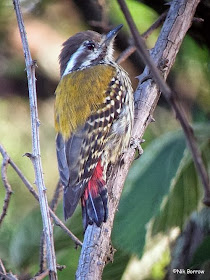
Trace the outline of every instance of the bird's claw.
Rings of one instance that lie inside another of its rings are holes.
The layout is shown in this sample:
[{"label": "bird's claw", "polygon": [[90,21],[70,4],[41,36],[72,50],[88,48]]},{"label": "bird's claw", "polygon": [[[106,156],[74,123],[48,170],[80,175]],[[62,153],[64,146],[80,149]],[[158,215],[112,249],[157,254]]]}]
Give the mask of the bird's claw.
[{"label": "bird's claw", "polygon": [[143,150],[141,146],[141,143],[144,143],[145,141],[144,139],[136,138],[132,137],[130,141],[130,146],[131,148],[136,150],[137,154],[137,157],[136,155],[135,160],[139,158],[143,153]]}]

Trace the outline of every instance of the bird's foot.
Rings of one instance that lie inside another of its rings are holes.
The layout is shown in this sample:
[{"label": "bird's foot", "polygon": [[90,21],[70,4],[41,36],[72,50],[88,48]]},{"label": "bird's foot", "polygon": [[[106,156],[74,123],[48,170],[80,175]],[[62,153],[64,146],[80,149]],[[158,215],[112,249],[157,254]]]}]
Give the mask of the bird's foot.
[{"label": "bird's foot", "polygon": [[131,137],[130,144],[130,146],[131,148],[136,150],[137,156],[136,155],[135,160],[139,158],[143,153],[143,148],[142,150],[141,144],[145,142],[145,140],[143,139],[141,139],[137,137]]}]

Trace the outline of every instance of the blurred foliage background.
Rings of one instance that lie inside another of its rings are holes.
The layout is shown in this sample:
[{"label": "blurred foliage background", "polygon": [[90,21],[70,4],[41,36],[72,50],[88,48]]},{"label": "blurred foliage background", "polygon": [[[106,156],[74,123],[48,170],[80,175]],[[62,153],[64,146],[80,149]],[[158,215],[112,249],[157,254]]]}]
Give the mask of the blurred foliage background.
[{"label": "blurred foliage background", "polygon": [[[154,116],[157,121],[150,125],[145,134],[144,153],[142,157],[134,162],[127,179],[114,226],[112,241],[116,251],[114,261],[105,268],[103,279],[126,280],[188,279],[186,274],[172,274],[172,268],[190,268],[205,269],[205,275],[196,275],[194,279],[209,279],[210,267],[210,254],[208,249],[210,245],[210,210],[202,205],[202,187],[196,172],[183,135],[171,109],[161,97]],[[53,114],[54,92],[59,79],[58,57],[62,43],[70,36],[82,30],[91,29],[105,33],[116,24],[123,23],[124,27],[116,41],[116,58],[132,41],[125,21],[116,0],[52,0],[23,0],[21,2],[28,39],[33,59],[37,60],[38,67],[36,72],[39,116],[41,122],[40,131],[41,152],[45,181],[48,191],[48,198],[51,200],[58,178],[57,166],[55,154]],[[27,83],[22,48],[12,1],[0,0],[0,141],[27,178],[34,183],[34,174],[32,164],[23,154],[31,151],[30,117],[28,100]],[[207,169],[210,170],[210,129],[209,125],[210,107],[210,46],[209,21],[210,5],[208,0],[202,0],[198,7],[196,16],[205,20],[195,21],[184,41],[168,80],[172,88],[178,93],[187,115],[195,130]],[[41,232],[41,220],[38,204],[21,182],[13,170],[8,167],[8,178],[13,190],[13,194],[7,215],[0,229],[0,256],[7,269],[18,275],[19,279],[30,279],[39,269],[39,247]],[[76,270],[80,249],[75,250],[73,242],[55,225],[55,244],[58,264],[66,265],[66,269],[59,273],[59,279],[73,279]],[[127,0],[128,6],[141,33],[145,31],[167,7],[162,0],[141,1]],[[136,53],[121,65],[128,71],[135,89],[137,85],[136,77],[143,69],[143,65]],[[80,206],[67,225],[79,238],[83,239]],[[160,31],[156,29],[146,42],[148,48],[152,48]],[[0,180],[0,209],[2,209],[5,192]],[[62,202],[58,206],[57,213],[62,220]]]}]

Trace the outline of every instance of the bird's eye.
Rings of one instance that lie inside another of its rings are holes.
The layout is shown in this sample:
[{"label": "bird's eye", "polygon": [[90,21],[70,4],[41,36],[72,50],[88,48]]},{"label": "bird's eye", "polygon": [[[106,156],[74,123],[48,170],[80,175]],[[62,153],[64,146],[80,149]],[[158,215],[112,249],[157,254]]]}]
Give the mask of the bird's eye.
[{"label": "bird's eye", "polygon": [[87,49],[93,51],[95,47],[95,44],[92,42],[87,42],[85,45]]}]

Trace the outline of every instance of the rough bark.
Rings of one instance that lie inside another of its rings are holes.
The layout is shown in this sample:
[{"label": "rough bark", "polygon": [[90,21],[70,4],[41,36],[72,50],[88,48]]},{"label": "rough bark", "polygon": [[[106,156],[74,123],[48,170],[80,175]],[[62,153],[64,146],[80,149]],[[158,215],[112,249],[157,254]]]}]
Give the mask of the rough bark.
[{"label": "rough bark", "polygon": [[[115,213],[117,209],[124,183],[130,166],[134,158],[135,150],[130,147],[123,157],[124,165],[114,167],[112,174],[108,183],[109,201],[108,205],[109,209],[109,217],[107,222],[103,224],[101,229],[94,225],[89,225],[85,233],[84,240],[78,267],[76,274],[76,279],[84,280],[97,280],[101,279],[104,267],[107,261],[112,258],[113,251],[110,245],[110,239]],[[159,67],[167,61],[167,66],[164,70],[164,78],[166,78],[175,60],[177,53],[184,38],[191,24],[199,0],[176,0],[171,3],[170,9],[155,46],[151,53],[152,58]],[[135,93],[135,123],[132,135],[134,139],[142,137],[146,128],[151,121],[153,113],[158,101],[160,95],[158,87],[151,78],[142,83],[141,81],[149,72],[146,66],[144,73],[139,78],[140,81],[137,89]]]}]

